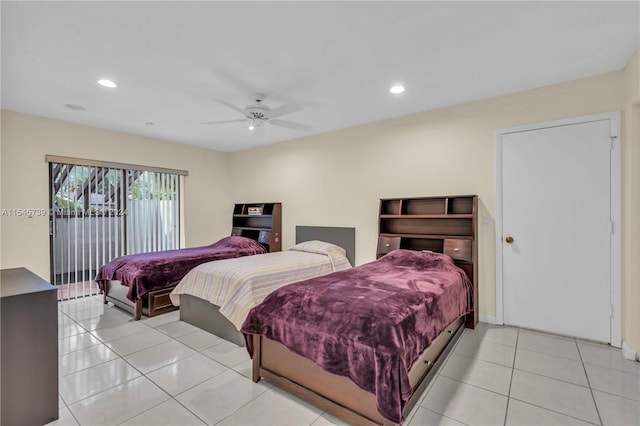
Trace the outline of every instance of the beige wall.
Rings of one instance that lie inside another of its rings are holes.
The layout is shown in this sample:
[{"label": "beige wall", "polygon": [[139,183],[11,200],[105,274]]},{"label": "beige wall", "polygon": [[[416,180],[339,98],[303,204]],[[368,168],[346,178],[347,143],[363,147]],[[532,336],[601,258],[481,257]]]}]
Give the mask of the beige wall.
[{"label": "beige wall", "polygon": [[[420,196],[451,194],[478,194],[481,201],[480,216],[495,217],[495,129],[612,111],[625,111],[626,73],[618,72],[595,77],[384,121],[236,153],[232,157],[231,168],[234,202],[262,199],[283,202],[283,242],[285,247],[294,243],[295,225],[356,226],[356,263],[361,264],[374,259],[377,240],[377,214],[379,198],[387,197]],[[495,232],[492,219],[491,226],[480,225],[480,315],[487,317],[495,316]],[[625,322],[626,336],[637,335],[640,325],[630,321],[637,317],[639,303],[625,305]],[[628,274],[623,285],[627,294],[638,293],[637,270],[634,276]],[[623,166],[623,174],[630,165],[628,159]],[[636,349],[640,345],[633,339]]]},{"label": "beige wall", "polygon": [[[209,244],[230,232],[230,212],[228,154],[120,133],[102,130],[3,110],[1,135],[1,190],[0,207],[4,209],[33,208],[48,209],[48,166],[45,160],[45,154],[49,154],[186,170],[190,173],[185,179],[184,194],[185,227],[184,232],[186,246]],[[18,217],[2,216],[0,225],[1,239],[0,264],[2,268],[27,267],[45,279],[49,279],[49,256],[48,223],[46,217],[35,217],[29,220]]]}]

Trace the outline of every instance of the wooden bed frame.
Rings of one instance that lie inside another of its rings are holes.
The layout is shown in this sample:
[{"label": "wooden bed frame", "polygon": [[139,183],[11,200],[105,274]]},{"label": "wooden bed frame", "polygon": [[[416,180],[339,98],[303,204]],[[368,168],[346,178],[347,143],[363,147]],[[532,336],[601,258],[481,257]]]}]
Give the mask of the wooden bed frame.
[{"label": "wooden bed frame", "polygon": [[[388,425],[393,424],[380,415],[376,407],[376,399],[375,395],[360,388],[350,379],[330,373],[309,360],[291,351],[281,344],[263,336],[253,335],[254,352],[253,359],[253,381],[258,382],[262,377],[297,396],[344,420],[350,424],[361,425]],[[418,359],[409,372],[409,378],[414,392],[403,408],[403,414],[406,418],[462,334],[465,327],[474,329],[478,321],[477,242],[476,234],[477,220],[477,196],[468,196],[472,199],[471,228],[471,235],[467,235],[465,241],[472,240],[470,253],[464,255],[465,259],[458,259],[460,250],[448,236],[438,237],[445,240],[445,244],[439,244],[440,251],[451,255],[457,265],[467,274],[473,285],[473,311],[468,315],[461,317],[440,334]],[[430,239],[434,231],[431,223],[428,232],[416,232],[411,234],[410,238],[420,237]],[[389,236],[380,236],[383,241]],[[450,239],[451,243],[446,243],[446,239]],[[383,213],[381,206],[381,218]]]},{"label": "wooden bed frame", "polygon": [[129,300],[126,296],[129,289],[127,286],[122,285],[120,281],[116,280],[110,280],[106,282],[103,297],[103,303],[111,302],[116,306],[134,315],[134,320],[140,320],[141,316],[144,314],[150,317],[178,309],[170,302],[169,294],[174,287],[151,291],[141,298],[135,303]]},{"label": "wooden bed frame", "polygon": [[[188,323],[240,346],[245,346],[245,339],[242,333],[225,317],[219,311],[220,307],[202,299],[189,295],[180,295],[180,320]],[[296,244],[306,241],[319,240],[335,244],[346,249],[347,257],[351,264],[355,265],[355,228],[338,227],[296,226]]]},{"label": "wooden bed frame", "polygon": [[[393,424],[381,416],[376,409],[376,399],[374,394],[364,391],[348,378],[329,373],[311,361],[292,352],[279,343],[259,335],[254,335],[253,381],[258,382],[262,376],[272,383],[354,425],[388,425]],[[410,371],[409,376],[414,392],[412,396],[403,408],[403,415],[407,416],[445,359],[464,330],[464,319],[460,318],[435,339],[431,345],[416,362]]]}]

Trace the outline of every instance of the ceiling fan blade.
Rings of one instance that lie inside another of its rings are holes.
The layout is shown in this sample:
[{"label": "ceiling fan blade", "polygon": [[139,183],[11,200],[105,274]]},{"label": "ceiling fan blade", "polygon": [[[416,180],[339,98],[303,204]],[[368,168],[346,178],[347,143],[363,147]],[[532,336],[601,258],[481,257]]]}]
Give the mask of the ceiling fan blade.
[{"label": "ceiling fan blade", "polygon": [[219,99],[213,99],[216,101],[242,114],[243,115],[245,115],[245,113],[243,109],[236,106],[226,101]]},{"label": "ceiling fan blade", "polygon": [[274,118],[301,110],[304,108],[298,104],[292,103],[288,103],[290,104],[285,104],[273,109],[269,110],[265,115],[269,118]]},{"label": "ceiling fan blade", "polygon": [[251,121],[248,119],[236,119],[234,120],[230,120],[216,121],[202,122],[199,124],[207,124],[205,125],[212,124],[218,124],[231,123],[240,122]]},{"label": "ceiling fan blade", "polygon": [[273,125],[298,130],[308,130],[312,129],[312,126],[305,124],[288,121],[284,120],[276,119],[270,119],[268,122]]}]

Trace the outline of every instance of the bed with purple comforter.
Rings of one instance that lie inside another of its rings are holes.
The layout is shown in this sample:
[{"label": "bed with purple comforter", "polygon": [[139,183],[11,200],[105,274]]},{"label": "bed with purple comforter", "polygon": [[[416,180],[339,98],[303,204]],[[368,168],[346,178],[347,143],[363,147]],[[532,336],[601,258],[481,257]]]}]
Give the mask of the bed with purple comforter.
[{"label": "bed with purple comforter", "polygon": [[212,261],[266,253],[266,249],[257,241],[239,236],[230,236],[222,239],[210,245],[190,248],[128,255],[117,258],[101,267],[96,277],[97,282],[101,290],[105,290],[106,281],[117,280],[124,286],[128,286],[127,298],[134,303],[148,292],[174,286],[192,269],[201,264]]},{"label": "bed with purple comforter", "polygon": [[253,356],[253,335],[261,335],[279,343],[295,353],[309,359],[328,372],[351,379],[358,387],[375,395],[377,409],[383,418],[395,423],[403,422],[403,406],[413,392],[409,379],[409,370],[423,352],[444,329],[473,308],[471,284],[465,273],[446,255],[405,250],[396,250],[377,260],[354,268],[285,286],[272,293],[249,314],[241,330],[245,334],[248,352]]}]

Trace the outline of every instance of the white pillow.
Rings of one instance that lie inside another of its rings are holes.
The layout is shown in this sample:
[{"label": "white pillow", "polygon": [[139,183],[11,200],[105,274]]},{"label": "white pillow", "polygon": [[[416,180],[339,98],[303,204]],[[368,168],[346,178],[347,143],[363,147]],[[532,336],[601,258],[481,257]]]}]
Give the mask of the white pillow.
[{"label": "white pillow", "polygon": [[288,249],[294,251],[299,251],[312,253],[323,254],[329,256],[346,256],[346,251],[341,247],[330,243],[317,240],[312,240],[296,244]]}]

